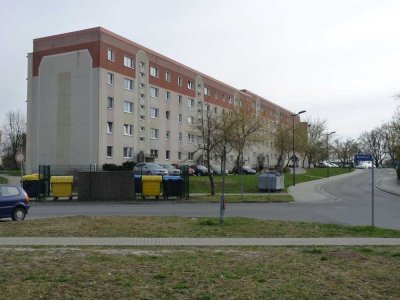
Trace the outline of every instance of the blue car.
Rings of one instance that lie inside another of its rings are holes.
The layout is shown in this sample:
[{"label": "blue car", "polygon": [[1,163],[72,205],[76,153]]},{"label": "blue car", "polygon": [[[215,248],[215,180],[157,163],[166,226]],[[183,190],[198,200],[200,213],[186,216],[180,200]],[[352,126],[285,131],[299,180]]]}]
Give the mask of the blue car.
[{"label": "blue car", "polygon": [[11,218],[15,221],[20,221],[24,219],[30,207],[30,200],[28,196],[22,187],[18,186],[8,185],[0,185],[0,218]]}]

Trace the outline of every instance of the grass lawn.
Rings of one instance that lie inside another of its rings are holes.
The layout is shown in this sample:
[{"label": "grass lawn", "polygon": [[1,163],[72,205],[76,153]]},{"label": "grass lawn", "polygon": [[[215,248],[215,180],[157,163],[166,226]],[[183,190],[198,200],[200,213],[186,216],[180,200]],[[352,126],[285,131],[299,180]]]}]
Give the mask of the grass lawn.
[{"label": "grass lawn", "polygon": [[[209,178],[206,176],[191,176],[189,180],[189,193],[210,193],[210,187]],[[312,168],[310,169],[306,169],[307,173],[305,174],[296,174],[296,183],[306,182],[327,177],[327,168]],[[242,184],[242,176],[238,175],[230,175],[225,177],[225,193],[240,193]],[[243,189],[244,193],[259,193],[258,184],[258,175],[243,175]],[[332,168],[329,170],[330,176],[334,176],[349,173],[349,169],[341,168]],[[293,176],[289,173],[284,173],[284,183],[285,187],[284,191],[286,191],[288,187],[292,185],[293,181]],[[222,183],[222,176],[214,176],[216,192],[220,194]]]},{"label": "grass lawn", "polygon": [[76,216],[72,217],[51,218],[26,220],[22,222],[0,221],[0,237],[37,236],[55,237],[59,236],[74,237],[263,237],[267,238],[288,237],[395,237],[400,238],[400,231],[367,226],[348,226],[329,224],[298,222],[262,220],[247,218],[225,218],[225,224],[220,225],[218,218],[149,217],[112,216],[101,217]]},{"label": "grass lawn", "polygon": [[[2,299],[155,299],[396,299],[400,297],[400,246],[380,247],[345,247],[341,246],[305,247],[177,247],[170,246],[144,247],[58,247],[0,247],[0,290]],[[0,221],[0,236],[52,236],[133,237],[333,237],[355,236],[378,237],[400,237],[400,231],[366,227],[355,227],[314,223],[269,221],[241,218],[227,218],[225,225],[218,225],[218,218],[138,217],[72,217],[26,220],[22,222]]]},{"label": "grass lawn", "polygon": [[17,169],[19,170],[0,170],[0,174],[4,174],[12,176],[21,176],[21,170]]},{"label": "grass lawn", "polygon": [[5,178],[1,176],[0,177],[0,184],[4,184],[8,183],[8,180]]},{"label": "grass lawn", "polygon": [[194,248],[166,247],[129,248],[125,247],[72,247],[28,247],[22,248],[2,247],[0,258],[0,287],[2,299],[400,299],[400,247],[246,247],[212,248],[198,247]]}]

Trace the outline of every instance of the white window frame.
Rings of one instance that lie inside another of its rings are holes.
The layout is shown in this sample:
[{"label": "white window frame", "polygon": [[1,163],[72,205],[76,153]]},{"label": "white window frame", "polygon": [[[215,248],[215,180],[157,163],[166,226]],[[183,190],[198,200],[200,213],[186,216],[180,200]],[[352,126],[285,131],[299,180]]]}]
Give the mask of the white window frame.
[{"label": "white window frame", "polygon": [[133,58],[130,57],[126,55],[124,55],[124,66],[130,68],[130,69],[134,69],[134,62]]},{"label": "white window frame", "polygon": [[[107,158],[112,158],[113,156],[113,146],[107,146],[106,150],[106,154]],[[110,151],[111,154],[109,156],[109,149]]]},{"label": "white window frame", "polygon": [[126,90],[133,91],[134,89],[134,82],[133,80],[128,78],[124,78],[124,89]]},{"label": "white window frame", "polygon": [[166,71],[165,74],[165,81],[167,82],[171,82],[171,73],[168,71]]},{"label": "white window frame", "polygon": [[192,108],[193,106],[194,108],[194,99],[190,98],[188,98],[188,107]]},{"label": "white window frame", "polygon": [[204,87],[204,94],[208,96],[210,96],[210,88],[206,87]]},{"label": "white window frame", "polygon": [[193,124],[194,122],[194,117],[192,116],[188,116],[188,124]]},{"label": "white window frame", "polygon": [[188,152],[188,161],[193,161],[194,157],[194,153],[192,152]]},{"label": "white window frame", "polygon": [[110,61],[115,62],[115,50],[111,48],[108,48],[107,53],[107,59]]},{"label": "white window frame", "polygon": [[110,121],[107,121],[107,133],[109,134],[113,134],[114,132],[114,123]]},{"label": "white window frame", "polygon": [[154,98],[158,98],[159,96],[159,89],[155,87],[150,87],[150,97]]},{"label": "white window frame", "polygon": [[188,134],[188,141],[189,143],[193,143],[194,141],[194,134]]},{"label": "white window frame", "polygon": [[154,128],[150,128],[150,139],[156,140],[159,139],[159,129]]},{"label": "white window frame", "polygon": [[129,159],[133,157],[133,148],[131,147],[123,147],[123,158],[125,159]]},{"label": "white window frame", "polygon": [[107,97],[107,109],[111,110],[114,109],[114,98],[112,97]]},{"label": "white window frame", "polygon": [[158,158],[159,154],[159,150],[157,149],[150,149],[150,155],[156,158]]},{"label": "white window frame", "polygon": [[193,81],[189,80],[188,81],[187,85],[188,89],[193,90],[194,89],[194,85]]},{"label": "white window frame", "polygon": [[159,78],[159,70],[158,68],[154,66],[150,66],[150,76],[157,78]]},{"label": "white window frame", "polygon": [[124,101],[123,108],[124,113],[133,113],[134,109],[134,105],[133,102],[128,101]]},{"label": "white window frame", "polygon": [[123,128],[124,126],[123,135],[128,136],[133,136],[133,125],[129,124],[125,124],[124,123]]},{"label": "white window frame", "polygon": [[178,104],[182,104],[183,100],[183,96],[182,95],[178,95]]},{"label": "white window frame", "polygon": [[177,80],[177,84],[180,86],[183,86],[183,80],[181,76],[178,76]]},{"label": "white window frame", "polygon": [[156,119],[160,118],[159,117],[159,109],[154,107],[151,107],[150,110],[150,117]]},{"label": "white window frame", "polygon": [[170,91],[166,91],[165,94],[165,100],[168,101],[170,100],[171,96],[171,95]]},{"label": "white window frame", "polygon": [[109,72],[107,74],[107,84],[110,85],[114,85],[114,81],[115,77],[114,79],[114,74]]}]

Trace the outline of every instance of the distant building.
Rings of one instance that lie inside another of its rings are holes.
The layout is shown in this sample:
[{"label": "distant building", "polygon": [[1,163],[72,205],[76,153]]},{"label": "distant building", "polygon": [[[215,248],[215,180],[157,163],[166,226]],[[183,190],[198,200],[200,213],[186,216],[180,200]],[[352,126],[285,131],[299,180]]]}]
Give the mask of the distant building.
[{"label": "distant building", "polygon": [[[98,27],[84,30],[36,39],[33,42],[33,53],[28,54],[27,129],[27,170],[37,170],[39,164],[62,165],[80,165],[112,163],[119,164],[131,160],[135,161],[152,160],[162,163],[166,162],[195,164],[199,157],[194,154],[195,146],[192,129],[192,125],[196,120],[198,113],[204,109],[220,112],[231,109],[242,102],[250,103],[255,111],[263,116],[273,127],[280,122],[291,125],[291,112],[247,90],[239,90],[102,28]],[[276,164],[278,154],[271,139],[254,146],[245,153],[246,165],[257,166],[261,161],[266,165]],[[233,167],[234,156],[231,152],[228,156],[228,168]],[[244,64],[243,58],[238,58]]]}]

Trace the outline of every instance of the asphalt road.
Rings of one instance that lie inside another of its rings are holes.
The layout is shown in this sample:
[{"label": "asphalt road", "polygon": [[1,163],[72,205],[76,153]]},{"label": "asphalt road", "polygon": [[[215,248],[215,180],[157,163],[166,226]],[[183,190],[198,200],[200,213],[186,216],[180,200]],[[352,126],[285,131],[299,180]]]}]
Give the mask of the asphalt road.
[{"label": "asphalt road", "polygon": [[[371,225],[372,219],[371,198],[371,170],[362,170],[353,175],[337,179],[333,177],[329,180],[316,184],[312,191],[307,191],[310,195],[310,199],[317,199],[310,194],[315,193],[322,195],[321,200],[286,203],[228,203],[225,212],[225,217],[236,216],[275,220],[310,221],[356,225]],[[33,202],[28,218],[37,218],[78,215],[101,216],[115,215],[128,216],[156,216],[219,217],[219,204],[207,203],[165,203],[161,202],[148,204],[144,203],[122,204],[114,203],[110,204],[102,203],[89,204],[67,203],[58,202],[42,204]],[[375,225],[381,227],[400,229],[400,197],[375,189]],[[385,175],[383,170],[376,170],[376,179]],[[301,187],[300,183],[295,187]]]}]

